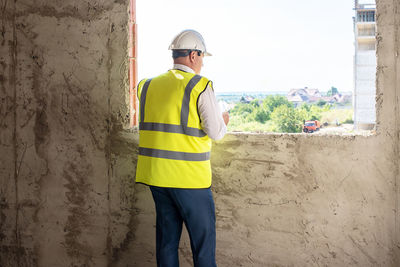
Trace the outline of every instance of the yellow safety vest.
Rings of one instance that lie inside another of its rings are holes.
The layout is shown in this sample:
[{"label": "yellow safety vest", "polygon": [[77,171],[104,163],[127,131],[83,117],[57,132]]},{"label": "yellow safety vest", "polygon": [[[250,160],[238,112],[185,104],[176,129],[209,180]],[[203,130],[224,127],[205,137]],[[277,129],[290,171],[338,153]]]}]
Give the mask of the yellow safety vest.
[{"label": "yellow safety vest", "polygon": [[138,94],[140,102],[139,123],[139,153],[136,174],[136,182],[154,186],[177,188],[209,188],[211,184],[211,166],[210,162],[211,140],[202,129],[197,108],[197,102],[200,95],[206,88],[209,83],[212,88],[211,81],[201,76],[179,70],[171,70],[166,73],[152,79],[142,80],[138,86]]}]

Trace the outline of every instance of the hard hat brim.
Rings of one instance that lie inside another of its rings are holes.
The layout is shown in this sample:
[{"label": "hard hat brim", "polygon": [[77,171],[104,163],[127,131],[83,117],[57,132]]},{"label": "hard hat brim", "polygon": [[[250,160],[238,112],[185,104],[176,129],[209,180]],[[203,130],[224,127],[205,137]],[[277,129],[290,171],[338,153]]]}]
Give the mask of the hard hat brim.
[{"label": "hard hat brim", "polygon": [[212,54],[207,52],[206,46],[205,45],[204,40],[200,33],[194,30],[192,30],[188,29],[183,31],[176,36],[175,37],[171,43],[169,47],[169,50],[194,50],[201,51],[204,55],[205,56],[212,56]]},{"label": "hard hat brim", "polygon": [[212,56],[212,54],[208,52],[204,52],[204,56]]}]

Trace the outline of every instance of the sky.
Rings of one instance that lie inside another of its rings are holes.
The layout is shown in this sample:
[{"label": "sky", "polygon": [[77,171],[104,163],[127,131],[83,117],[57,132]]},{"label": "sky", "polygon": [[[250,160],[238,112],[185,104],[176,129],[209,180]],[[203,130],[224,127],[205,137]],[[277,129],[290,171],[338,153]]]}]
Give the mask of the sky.
[{"label": "sky", "polygon": [[[280,0],[204,0],[200,1],[188,0],[137,0],[138,54],[138,80],[156,76],[172,68],[172,57],[168,47],[175,36],[184,29],[195,29],[204,37],[207,49],[213,56],[205,58],[201,74],[213,81],[215,92],[264,91],[287,91],[291,89],[308,87],[326,91],[335,86],[341,91],[353,91],[353,71],[354,37],[353,30],[354,0]],[[361,0],[368,3],[374,0]]]}]

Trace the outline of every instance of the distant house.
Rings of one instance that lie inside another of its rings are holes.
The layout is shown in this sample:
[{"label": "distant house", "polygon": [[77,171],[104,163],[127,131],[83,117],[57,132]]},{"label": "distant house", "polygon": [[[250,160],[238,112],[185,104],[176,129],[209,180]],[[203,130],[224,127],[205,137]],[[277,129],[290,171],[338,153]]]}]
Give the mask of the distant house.
[{"label": "distant house", "polygon": [[342,99],[342,95],[340,94],[335,94],[333,97],[336,102],[337,102],[341,101],[339,100]]},{"label": "distant house", "polygon": [[309,99],[308,96],[304,95],[297,94],[290,96],[287,96],[288,101],[293,103],[296,108],[297,106],[302,104],[303,103],[308,103]]},{"label": "distant house", "polygon": [[306,88],[292,89],[291,89],[287,95],[289,96],[300,95],[304,95],[310,97],[310,96],[317,97],[321,97],[321,94],[318,89],[316,89],[305,87]]},{"label": "distant house", "polygon": [[304,95],[308,95],[308,94],[305,89],[291,89],[287,95],[288,96]]},{"label": "distant house", "polygon": [[347,103],[352,101],[352,95],[347,95],[337,94],[333,96],[332,97],[334,101],[334,102],[343,103]]},{"label": "distant house", "polygon": [[240,100],[241,103],[249,103],[254,100],[254,97],[250,96],[242,96]]},{"label": "distant house", "polygon": [[312,103],[318,102],[321,98],[321,97],[314,96],[310,96],[309,99],[310,100],[307,102]]},{"label": "distant house", "polygon": [[333,96],[324,96],[322,97],[321,98],[321,99],[328,103],[332,103],[331,104],[337,101],[336,100]]},{"label": "distant house", "polygon": [[318,89],[314,89],[306,87],[305,88],[293,89],[292,89],[288,92],[287,97],[288,101],[292,102],[295,106],[297,106],[303,103],[317,102],[321,97],[321,94]]},{"label": "distant house", "polygon": [[321,100],[331,104],[336,103],[346,103],[351,102],[352,95],[342,94],[339,93],[332,96],[322,96],[322,95],[318,89],[316,89],[305,87],[306,88],[292,89],[288,92],[287,97],[288,101],[292,102],[296,107],[304,103],[315,103]]},{"label": "distant house", "polygon": [[315,98],[320,98],[321,96],[321,94],[318,89],[313,89],[305,87],[305,91],[309,94],[307,95]]},{"label": "distant house", "polygon": [[341,95],[343,96],[339,99],[339,103],[343,103],[352,102],[352,95]]}]

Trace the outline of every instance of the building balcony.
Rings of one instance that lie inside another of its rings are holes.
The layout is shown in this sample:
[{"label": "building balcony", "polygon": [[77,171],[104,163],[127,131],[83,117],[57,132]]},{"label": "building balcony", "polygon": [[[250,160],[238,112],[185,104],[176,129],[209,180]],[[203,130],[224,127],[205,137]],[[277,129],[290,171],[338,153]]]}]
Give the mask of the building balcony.
[{"label": "building balcony", "polygon": [[356,24],[359,25],[373,25],[373,27],[376,23],[376,21],[363,21],[359,20],[361,21],[356,21]]},{"label": "building balcony", "polygon": [[360,42],[372,40],[375,40],[376,36],[375,38],[375,35],[358,35],[357,38],[358,41]]}]

